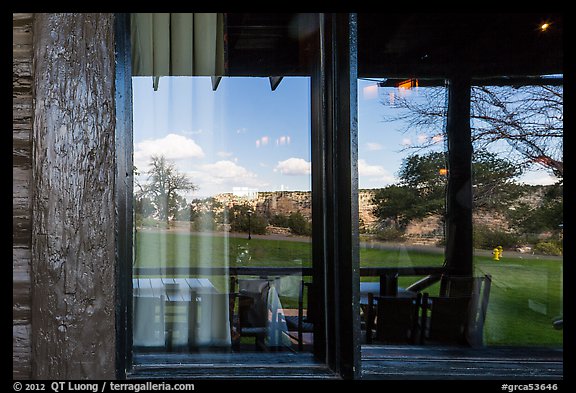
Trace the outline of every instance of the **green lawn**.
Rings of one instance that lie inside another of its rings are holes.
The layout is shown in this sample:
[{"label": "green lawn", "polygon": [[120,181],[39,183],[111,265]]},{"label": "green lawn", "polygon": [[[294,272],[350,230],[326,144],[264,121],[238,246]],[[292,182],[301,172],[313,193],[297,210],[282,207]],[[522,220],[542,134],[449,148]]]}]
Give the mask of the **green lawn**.
[{"label": "green lawn", "polygon": [[[552,329],[552,319],[562,314],[562,259],[539,259],[535,257],[514,257],[505,255],[498,263],[487,256],[475,256],[475,269],[477,274],[492,274],[492,285],[484,335],[487,345],[526,345],[561,346],[563,342],[562,331]],[[305,242],[253,238],[249,241],[243,237],[230,237],[168,233],[161,236],[154,232],[139,231],[136,236],[135,267],[240,266],[311,266],[311,243]],[[362,248],[360,252],[361,266],[441,266],[444,256],[436,252],[415,251],[399,247],[394,249]],[[418,279],[417,277],[400,277],[400,286],[406,286]],[[225,287],[224,277],[211,277],[216,287]],[[432,293],[436,290],[436,286],[429,289]],[[287,298],[289,305],[294,301]]]}]

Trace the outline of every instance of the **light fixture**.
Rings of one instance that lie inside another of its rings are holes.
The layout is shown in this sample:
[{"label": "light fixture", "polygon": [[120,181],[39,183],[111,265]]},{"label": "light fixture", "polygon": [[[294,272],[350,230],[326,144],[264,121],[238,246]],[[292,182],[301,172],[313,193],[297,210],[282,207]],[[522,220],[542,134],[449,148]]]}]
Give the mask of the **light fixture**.
[{"label": "light fixture", "polygon": [[545,32],[548,31],[551,25],[551,23],[546,21],[547,22],[542,22],[539,27],[539,29],[541,32]]}]

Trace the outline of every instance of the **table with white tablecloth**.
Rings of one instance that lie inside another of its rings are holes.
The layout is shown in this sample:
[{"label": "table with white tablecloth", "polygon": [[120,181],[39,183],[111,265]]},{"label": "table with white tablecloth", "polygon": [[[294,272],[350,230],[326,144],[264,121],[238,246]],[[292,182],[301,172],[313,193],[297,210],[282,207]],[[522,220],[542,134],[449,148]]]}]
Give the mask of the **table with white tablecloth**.
[{"label": "table with white tablecloth", "polygon": [[205,278],[133,278],[133,301],[134,313],[133,342],[136,347],[163,347],[165,343],[165,304],[185,304],[193,300],[196,302],[195,315],[196,326],[186,326],[180,329],[177,340],[176,345],[183,345],[188,343],[188,334],[194,334],[194,343],[199,346],[227,346],[231,345],[229,321],[228,294],[218,292],[210,280]]}]

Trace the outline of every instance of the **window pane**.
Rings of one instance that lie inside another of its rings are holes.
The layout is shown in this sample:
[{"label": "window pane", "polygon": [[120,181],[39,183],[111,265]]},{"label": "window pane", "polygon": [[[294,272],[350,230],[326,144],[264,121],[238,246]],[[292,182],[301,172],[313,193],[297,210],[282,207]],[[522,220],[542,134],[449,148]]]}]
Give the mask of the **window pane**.
[{"label": "window pane", "polygon": [[472,89],[472,125],[476,137],[475,155],[482,164],[475,167],[473,182],[475,211],[474,216],[475,271],[477,275],[491,274],[492,282],[484,332],[485,345],[544,346],[562,346],[563,290],[563,254],[562,243],[563,209],[562,183],[563,109],[563,86],[531,86],[515,87],[479,86]]},{"label": "window pane", "polygon": [[[362,79],[358,81],[359,100],[358,165],[359,175],[360,263],[363,270],[360,287],[362,313],[366,312],[369,292],[375,296],[387,292],[405,297],[416,297],[418,290],[411,290],[414,284],[442,267],[444,260],[444,221],[447,157],[445,152],[444,122],[446,95],[446,89],[441,81],[438,86],[419,86],[419,81],[412,79],[392,82],[385,78],[375,79]],[[431,293],[437,293],[439,285],[434,283],[425,290]],[[399,341],[404,343],[408,340],[403,337]],[[381,288],[380,279],[387,288]],[[420,272],[414,272],[411,268],[418,268]]]},{"label": "window pane", "polygon": [[[379,86],[378,79],[359,80],[359,161],[360,259],[365,272],[361,283],[362,337],[366,340],[368,330],[373,338],[369,343],[402,345],[453,344],[476,347],[487,346],[544,346],[561,347],[563,343],[563,192],[563,86],[473,86],[471,96],[472,170],[474,249],[474,273],[471,279],[462,278],[461,284],[468,280],[471,296],[461,308],[468,319],[462,321],[460,330],[448,333],[457,311],[457,295],[450,289],[462,285],[455,279],[428,272],[429,282],[414,283],[426,277],[402,268],[441,267],[444,261],[444,225],[446,186],[448,171],[444,137],[446,92],[443,86],[425,87],[414,80],[388,87]],[[442,315],[437,336],[434,340],[434,315]],[[368,293],[395,299],[374,299],[370,308]],[[446,315],[440,312],[442,302],[446,302]],[[461,333],[462,341],[452,340]],[[365,267],[380,267],[370,271]],[[417,298],[412,303],[406,297]]]},{"label": "window pane", "polygon": [[209,351],[240,353],[275,350],[281,352],[310,351],[312,342],[307,297],[310,276],[305,269],[311,267],[310,124],[310,78],[284,78],[275,91],[271,91],[268,78],[223,78],[215,92],[209,77],[162,77],[155,92],[152,77],[133,77],[135,194],[133,294],[133,345],[138,363],[138,354]]}]

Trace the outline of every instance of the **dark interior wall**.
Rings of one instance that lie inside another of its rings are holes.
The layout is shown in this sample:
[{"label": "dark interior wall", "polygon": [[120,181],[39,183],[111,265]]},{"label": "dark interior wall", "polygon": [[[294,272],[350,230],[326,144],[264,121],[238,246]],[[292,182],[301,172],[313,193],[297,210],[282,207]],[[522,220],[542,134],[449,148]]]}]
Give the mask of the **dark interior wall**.
[{"label": "dark interior wall", "polygon": [[32,300],[31,307],[32,329],[32,377],[39,379],[111,379],[115,377],[115,263],[114,176],[115,172],[114,47],[113,14],[35,14],[33,27],[34,77],[34,113],[32,171],[32,186],[34,193],[32,203]]},{"label": "dark interior wall", "polygon": [[31,141],[33,110],[32,81],[32,27],[33,13],[14,13],[13,18],[13,166],[12,172],[13,176],[13,291],[13,379],[27,379],[31,377],[31,355],[30,280],[31,238],[31,201],[32,145]]}]

